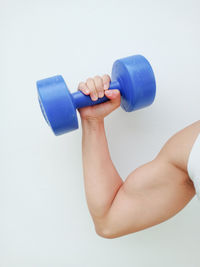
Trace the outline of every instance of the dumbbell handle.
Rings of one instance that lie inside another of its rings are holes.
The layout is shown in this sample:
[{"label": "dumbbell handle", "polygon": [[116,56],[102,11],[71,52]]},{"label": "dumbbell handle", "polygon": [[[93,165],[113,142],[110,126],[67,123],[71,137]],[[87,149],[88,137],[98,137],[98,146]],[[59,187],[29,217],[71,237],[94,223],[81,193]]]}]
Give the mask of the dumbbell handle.
[{"label": "dumbbell handle", "polygon": [[[97,98],[99,99],[95,101],[91,100],[91,97],[87,95],[85,95],[80,91],[78,91],[71,94],[73,101],[77,109],[88,106],[92,106],[98,104],[108,101],[109,99],[105,96],[101,98]],[[114,81],[110,83],[109,89],[116,89],[121,90],[120,85],[118,81]]]}]

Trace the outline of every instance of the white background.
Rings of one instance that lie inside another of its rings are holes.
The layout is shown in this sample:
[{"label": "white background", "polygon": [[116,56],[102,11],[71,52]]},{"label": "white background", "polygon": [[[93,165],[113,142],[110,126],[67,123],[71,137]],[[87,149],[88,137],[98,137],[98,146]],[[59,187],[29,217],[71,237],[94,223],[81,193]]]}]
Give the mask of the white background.
[{"label": "white background", "polygon": [[111,73],[112,64],[116,59],[135,54],[142,54],[151,62],[156,76],[157,86],[156,101],[151,107],[129,114],[119,109],[106,119],[106,129],[112,158],[123,179],[135,168],[153,158],[159,151],[168,138],[179,130],[199,119],[200,109],[200,39],[199,35],[200,19],[200,2],[196,0],[172,0],[164,1],[158,0],[74,1],[54,0],[18,1],[0,0],[0,184],[0,267],[61,267],[65,266],[76,267],[133,267],[166,267],[170,266],[199,267],[200,217],[200,205],[195,197],[183,211],[173,218],[162,224],[138,233],[111,240],[101,238],[96,235],[87,207],[84,193],[81,157],[81,129],[59,137],[55,137],[43,119],[37,100],[36,80],[58,74],[62,74],[71,90],[75,91],[79,82],[97,74]]}]

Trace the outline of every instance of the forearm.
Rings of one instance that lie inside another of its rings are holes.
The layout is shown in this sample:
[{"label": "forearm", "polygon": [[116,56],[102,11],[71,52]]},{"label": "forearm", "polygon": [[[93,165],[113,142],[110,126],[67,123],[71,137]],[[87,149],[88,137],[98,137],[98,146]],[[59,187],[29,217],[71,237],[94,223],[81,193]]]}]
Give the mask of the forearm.
[{"label": "forearm", "polygon": [[104,217],[111,206],[112,202],[116,195],[123,182],[114,166],[110,156],[107,142],[105,132],[104,123],[102,119],[101,121],[95,120],[87,121],[89,120],[82,120],[82,127],[83,131],[82,142],[82,155],[83,161],[84,181],[86,196],[87,201],[89,210],[94,221],[97,219],[100,219]]}]

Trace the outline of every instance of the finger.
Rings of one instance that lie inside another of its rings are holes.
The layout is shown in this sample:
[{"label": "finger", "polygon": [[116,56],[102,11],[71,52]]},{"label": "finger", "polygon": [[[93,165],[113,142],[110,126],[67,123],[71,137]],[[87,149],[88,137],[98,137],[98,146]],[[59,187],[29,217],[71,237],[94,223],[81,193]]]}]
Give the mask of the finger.
[{"label": "finger", "polygon": [[82,91],[84,94],[89,95],[90,92],[88,86],[87,88],[87,84],[83,82],[80,82],[78,86],[78,90]]},{"label": "finger", "polygon": [[106,90],[105,93],[106,97],[108,98],[113,102],[119,102],[120,104],[120,99],[121,99],[120,95],[120,91],[116,89],[111,89],[113,90]]},{"label": "finger", "polygon": [[98,94],[98,97],[101,98],[104,96],[104,92],[103,79],[99,76],[95,76],[94,79],[95,86]]},{"label": "finger", "polygon": [[102,104],[103,105],[105,104],[104,109],[104,111],[108,114],[113,111],[120,106],[121,98],[119,90],[115,89],[117,90],[112,89],[114,90],[107,90],[105,91],[105,95],[111,100],[106,102],[106,103]]},{"label": "finger", "polygon": [[86,82],[86,83],[88,87],[90,92],[90,96],[93,101],[96,101],[98,98],[98,96],[94,81],[92,78],[88,78]]},{"label": "finger", "polygon": [[108,74],[104,74],[102,77],[104,86],[104,90],[107,90],[109,88],[111,79],[109,75]]}]

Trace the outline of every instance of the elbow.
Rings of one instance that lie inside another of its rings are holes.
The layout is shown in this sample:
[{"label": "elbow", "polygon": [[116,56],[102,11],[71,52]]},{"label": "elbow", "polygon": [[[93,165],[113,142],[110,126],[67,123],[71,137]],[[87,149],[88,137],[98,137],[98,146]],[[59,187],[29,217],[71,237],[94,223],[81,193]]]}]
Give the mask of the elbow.
[{"label": "elbow", "polygon": [[111,234],[108,230],[105,229],[100,231],[98,230],[96,230],[97,235],[103,238],[108,239],[112,239],[113,238]]},{"label": "elbow", "polygon": [[95,225],[95,230],[97,235],[103,238],[108,239],[113,239],[121,237],[129,234],[133,234],[139,231],[145,229],[143,228],[136,228],[136,227],[131,229],[117,228],[112,226],[99,225]]},{"label": "elbow", "polygon": [[125,235],[129,233],[127,231],[123,231],[125,230],[124,227],[118,227],[121,226],[117,224],[112,222],[112,223],[108,221],[108,219],[105,215],[104,217],[100,219],[95,218],[95,219],[93,218],[94,225],[96,234],[101,237],[107,239],[114,239]]},{"label": "elbow", "polygon": [[107,239],[112,239],[122,236],[117,233],[111,230],[110,228],[106,227],[95,227],[96,234],[101,237]]}]

